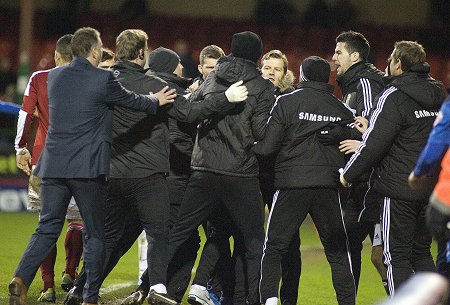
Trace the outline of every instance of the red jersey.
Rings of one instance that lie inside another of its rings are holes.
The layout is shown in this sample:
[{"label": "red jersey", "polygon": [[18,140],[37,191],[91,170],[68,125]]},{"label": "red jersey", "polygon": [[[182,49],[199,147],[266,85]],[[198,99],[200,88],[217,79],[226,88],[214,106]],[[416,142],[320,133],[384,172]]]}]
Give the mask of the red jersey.
[{"label": "red jersey", "polygon": [[48,94],[47,87],[47,82],[49,70],[35,71],[30,78],[24,94],[22,107],[19,113],[17,132],[15,143],[15,147],[17,151],[27,146],[33,120],[37,118],[33,115],[37,109],[39,123],[36,135],[32,152],[32,165],[36,164],[44,147],[49,125]]}]

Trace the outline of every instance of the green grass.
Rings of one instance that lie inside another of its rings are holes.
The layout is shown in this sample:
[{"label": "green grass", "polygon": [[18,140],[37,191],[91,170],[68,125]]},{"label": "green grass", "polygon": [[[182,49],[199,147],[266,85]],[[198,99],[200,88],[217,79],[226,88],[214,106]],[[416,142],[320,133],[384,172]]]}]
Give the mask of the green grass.
[{"label": "green grass", "polygon": [[[298,304],[311,305],[337,304],[331,280],[331,274],[330,269],[322,250],[319,239],[315,230],[308,219],[301,228],[302,250],[302,273],[299,291],[299,299]],[[37,213],[10,213],[0,212],[0,304],[8,304],[7,286],[11,279],[27,243],[37,224]],[[137,254],[137,245],[135,244],[119,263],[104,283],[101,303],[106,304],[119,304],[118,300],[128,295],[136,285],[138,269]],[[363,252],[363,265],[357,301],[357,305],[372,305],[384,298],[385,294],[379,277],[370,261],[370,245],[366,243]],[[57,304],[62,304],[65,293],[59,288],[60,276],[64,269],[64,233],[58,241],[58,255],[55,268],[57,291]],[[42,286],[39,271],[28,292],[28,305],[43,304],[36,301]],[[112,285],[126,285],[114,291],[104,290],[112,287]]]}]

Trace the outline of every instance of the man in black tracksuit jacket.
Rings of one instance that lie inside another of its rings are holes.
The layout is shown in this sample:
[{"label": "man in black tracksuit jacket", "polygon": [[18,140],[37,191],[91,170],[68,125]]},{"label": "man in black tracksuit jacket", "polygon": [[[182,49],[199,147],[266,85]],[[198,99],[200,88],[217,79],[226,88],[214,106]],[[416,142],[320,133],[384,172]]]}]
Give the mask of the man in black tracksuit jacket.
[{"label": "man in black tracksuit jacket", "polygon": [[[196,122],[192,123],[177,121],[176,119],[169,117],[168,122],[170,137],[170,152],[169,156],[170,164],[170,173],[167,179],[169,187],[170,215],[169,219],[170,231],[178,220],[179,211],[190,174],[190,164],[196,133]],[[180,247],[175,256],[169,263],[168,272],[168,280],[167,289],[169,294],[180,303],[190,282],[191,278],[191,271],[194,266],[197,254],[200,247],[200,238],[198,231],[194,231],[190,238]],[[175,88],[177,93],[181,95],[188,95],[188,91],[189,79],[182,77],[182,66],[178,54],[169,49],[159,47],[150,53],[148,62],[149,70],[146,75],[158,77],[167,82],[171,88]]]},{"label": "man in black tracksuit jacket", "polygon": [[431,237],[426,228],[424,210],[428,202],[436,177],[430,177],[423,189],[415,191],[408,188],[408,175],[412,170],[421,151],[425,145],[434,120],[445,96],[442,83],[433,79],[428,75],[429,67],[425,62],[425,52],[422,46],[415,42],[403,41],[397,42],[389,61],[388,70],[393,77],[387,89],[380,95],[376,108],[371,117],[369,127],[363,135],[363,142],[348,162],[341,177],[341,183],[345,186],[355,181],[374,166],[374,189],[381,195],[382,213],[381,217],[382,225],[384,263],[387,267],[388,290],[392,296],[398,287],[415,271],[434,271],[434,265],[430,252]]},{"label": "man in black tracksuit jacket", "polygon": [[[212,101],[197,103],[189,103],[183,96],[178,95],[172,107],[164,107],[155,115],[148,115],[142,112],[131,111],[121,107],[115,107],[112,131],[112,144],[105,227],[106,251],[103,280],[133,244],[144,228],[148,244],[147,256],[149,289],[154,285],[166,285],[169,224],[169,186],[166,179],[169,172],[170,135],[168,125],[168,116],[191,123],[199,119],[205,119],[215,113],[223,113],[234,107],[223,95]],[[146,61],[147,34],[140,30],[125,30],[117,37],[116,55],[119,60],[113,68],[117,78],[125,88],[142,93],[157,92],[168,84],[160,78],[146,75],[143,67]],[[68,296],[79,293],[84,285],[84,277],[80,277]],[[138,294],[137,299],[142,304],[146,295]],[[156,293],[164,293],[165,287]],[[136,298],[130,299],[134,302]]]},{"label": "man in black tracksuit jacket", "polygon": [[[333,59],[337,67],[337,81],[341,89],[344,102],[354,111],[356,116],[368,119],[376,105],[377,97],[384,89],[383,73],[367,61],[370,49],[369,41],[360,33],[351,31],[346,31],[337,36],[335,52]],[[343,205],[344,215],[349,241],[353,272],[358,289],[361,267],[361,253],[364,239],[369,235],[373,241],[375,225],[380,223],[380,206],[375,199],[376,195],[369,187],[368,182],[371,171],[370,169],[366,174],[352,184],[348,192],[344,192],[346,199]],[[355,148],[341,150],[348,154],[355,151],[362,138],[362,133],[355,128],[353,128],[335,139],[339,142],[347,139],[347,148],[352,143]],[[381,237],[376,239],[376,246],[373,250],[372,259],[385,284],[386,282],[386,271],[382,261]],[[335,136],[331,131],[329,136]]]},{"label": "man in black tracksuit jacket", "polygon": [[[166,179],[168,184],[170,208],[169,223],[169,232],[177,221],[179,208],[185,191],[190,172],[190,163],[196,131],[196,123],[191,123],[179,121],[173,118],[168,117],[166,122],[169,130],[170,138],[170,151],[169,155],[170,169],[169,175]],[[167,291],[177,302],[181,301],[191,279],[191,271],[195,263],[197,252],[200,247],[200,237],[198,232],[194,232],[188,241],[186,241],[169,264],[167,275]],[[176,89],[176,93],[180,95],[188,95],[187,88],[189,84],[189,80],[182,77],[182,67],[178,54],[171,50],[163,47],[159,47],[150,53],[148,59],[149,70],[145,73],[152,78],[156,77],[166,82],[172,88]],[[142,304],[136,296],[148,294],[150,287],[148,277],[148,269],[141,275],[141,282],[138,288],[122,304],[133,305]]]},{"label": "man in black tracksuit jacket", "polygon": [[345,163],[344,154],[340,152],[337,145],[323,145],[318,139],[316,133],[332,122],[344,121],[353,122],[353,114],[343,103],[332,95],[333,88],[328,83],[330,72],[329,62],[319,57],[313,56],[305,59],[301,67],[302,82],[297,90],[278,98],[271,114],[265,138],[255,146],[255,153],[265,156],[276,154],[275,169],[275,185],[277,189],[269,216],[263,253],[261,281],[260,286],[261,302],[267,305],[276,305],[278,300],[278,287],[281,276],[280,266],[282,255],[286,252],[293,237],[309,212],[318,230],[326,255],[331,267],[333,282],[339,304],[355,304],[356,289],[348,255],[347,242],[338,191],[338,171]]},{"label": "man in black tracksuit jacket", "polygon": [[[192,171],[180,211],[179,219],[170,235],[169,254],[171,258],[177,249],[208,216],[218,204],[222,204],[228,211],[234,223],[244,238],[249,293],[248,304],[259,304],[258,287],[260,261],[264,236],[264,210],[258,180],[258,162],[252,150],[253,142],[263,139],[267,118],[274,99],[272,83],[262,77],[256,65],[262,50],[262,42],[257,34],[250,32],[233,34],[231,45],[231,55],[219,59],[215,69],[192,95],[192,100],[213,98],[222,93],[231,84],[242,79],[248,91],[248,97],[246,101],[223,115],[202,122],[199,126],[191,163]],[[192,285],[190,295],[194,288],[208,298],[204,285]]]}]

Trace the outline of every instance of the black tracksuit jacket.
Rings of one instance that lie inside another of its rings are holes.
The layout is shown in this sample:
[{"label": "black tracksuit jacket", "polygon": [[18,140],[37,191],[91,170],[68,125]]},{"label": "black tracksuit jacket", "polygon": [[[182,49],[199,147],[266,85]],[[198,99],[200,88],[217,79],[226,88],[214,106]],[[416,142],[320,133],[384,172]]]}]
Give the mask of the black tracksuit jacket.
[{"label": "black tracksuit jacket", "polygon": [[[168,122],[170,137],[170,175],[188,175],[190,172],[190,165],[196,132],[196,122],[192,123],[177,121],[176,119],[169,117]],[[162,79],[168,83],[170,87],[176,89],[177,94],[185,95],[188,94],[187,88],[189,84],[189,79],[179,77],[174,74],[171,74],[159,72],[152,72],[152,74]]]},{"label": "black tracksuit jacket", "polygon": [[[112,131],[112,143],[110,169],[110,178],[144,178],[156,173],[169,173],[169,133],[167,123],[167,115],[160,112],[159,108],[156,115],[149,115],[145,113],[121,107],[115,107]],[[143,94],[147,94],[160,91],[167,83],[159,78],[146,76],[144,69],[140,66],[129,61],[119,61],[114,67],[114,74],[124,87],[137,93]]]},{"label": "black tracksuit jacket", "polygon": [[203,99],[208,100],[224,94],[225,90],[232,84],[242,79],[248,91],[248,97],[244,102],[235,104],[233,108],[224,115],[214,117],[201,123],[198,128],[198,133],[192,156],[191,168],[195,170],[212,172],[231,176],[252,177],[257,177],[259,173],[257,158],[252,150],[255,141],[261,140],[264,136],[268,117],[275,98],[273,93],[274,87],[270,81],[263,78],[255,63],[245,59],[227,56],[219,59],[215,69],[210,74],[201,86],[191,96],[193,102]]},{"label": "black tracksuit jacket", "polygon": [[260,155],[267,156],[276,153],[275,170],[275,188],[284,188],[338,187],[338,169],[345,164],[344,154],[340,152],[337,145],[330,145],[326,146],[318,141],[317,132],[324,129],[330,122],[353,121],[353,114],[341,101],[332,95],[333,87],[325,83],[309,81],[303,83],[300,88],[278,98],[272,111],[265,138],[254,147],[255,152]]},{"label": "black tracksuit jacket", "polygon": [[363,141],[360,147],[351,158],[344,169],[344,177],[348,182],[352,182],[375,165],[375,190],[382,195],[390,198],[408,201],[419,200],[427,200],[432,190],[435,179],[429,179],[425,186],[419,190],[411,190],[408,185],[408,176],[413,169],[419,155],[425,144],[441,105],[445,97],[445,91],[442,83],[433,79],[428,75],[429,69],[428,64],[421,64],[413,67],[410,71],[393,78],[390,84],[378,99],[377,106],[371,117],[369,127],[363,136]]},{"label": "black tracksuit jacket", "polygon": [[[149,115],[145,113],[115,106],[112,130],[112,143],[110,169],[110,178],[143,178],[156,173],[169,173],[170,136],[168,125],[168,117],[187,122],[193,122],[199,119],[204,119],[217,113],[224,113],[233,106],[226,98],[224,93],[212,101],[199,101],[195,103],[190,103],[181,95],[177,96],[175,102],[158,108],[156,115]],[[114,74],[124,87],[137,93],[143,94],[156,93],[162,89],[169,84],[158,77],[146,75],[144,69],[138,65],[129,61],[119,61],[114,67]]]},{"label": "black tracksuit jacket", "polygon": [[360,62],[353,65],[342,75],[341,75],[336,79],[342,91],[343,96],[343,100],[350,108],[355,110],[357,116],[362,116],[368,118],[371,111],[376,105],[376,98],[383,90],[385,85],[383,79],[383,73],[370,63],[364,62]]}]

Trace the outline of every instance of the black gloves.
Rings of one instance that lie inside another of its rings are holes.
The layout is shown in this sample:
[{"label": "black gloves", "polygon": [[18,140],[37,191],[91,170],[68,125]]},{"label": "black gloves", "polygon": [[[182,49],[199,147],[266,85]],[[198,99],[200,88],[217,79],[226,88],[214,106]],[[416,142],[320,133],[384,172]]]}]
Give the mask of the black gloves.
[{"label": "black gloves", "polygon": [[331,123],[328,125],[323,129],[317,132],[317,136],[320,142],[325,145],[333,145],[337,144],[343,140],[350,139],[351,139],[351,128],[346,126],[342,126],[336,123]]},{"label": "black gloves", "polygon": [[426,216],[426,220],[427,226],[430,231],[430,233],[438,239],[446,239],[450,237],[450,229],[448,225],[450,218],[448,215],[444,214],[437,208],[430,204],[427,208]]}]

